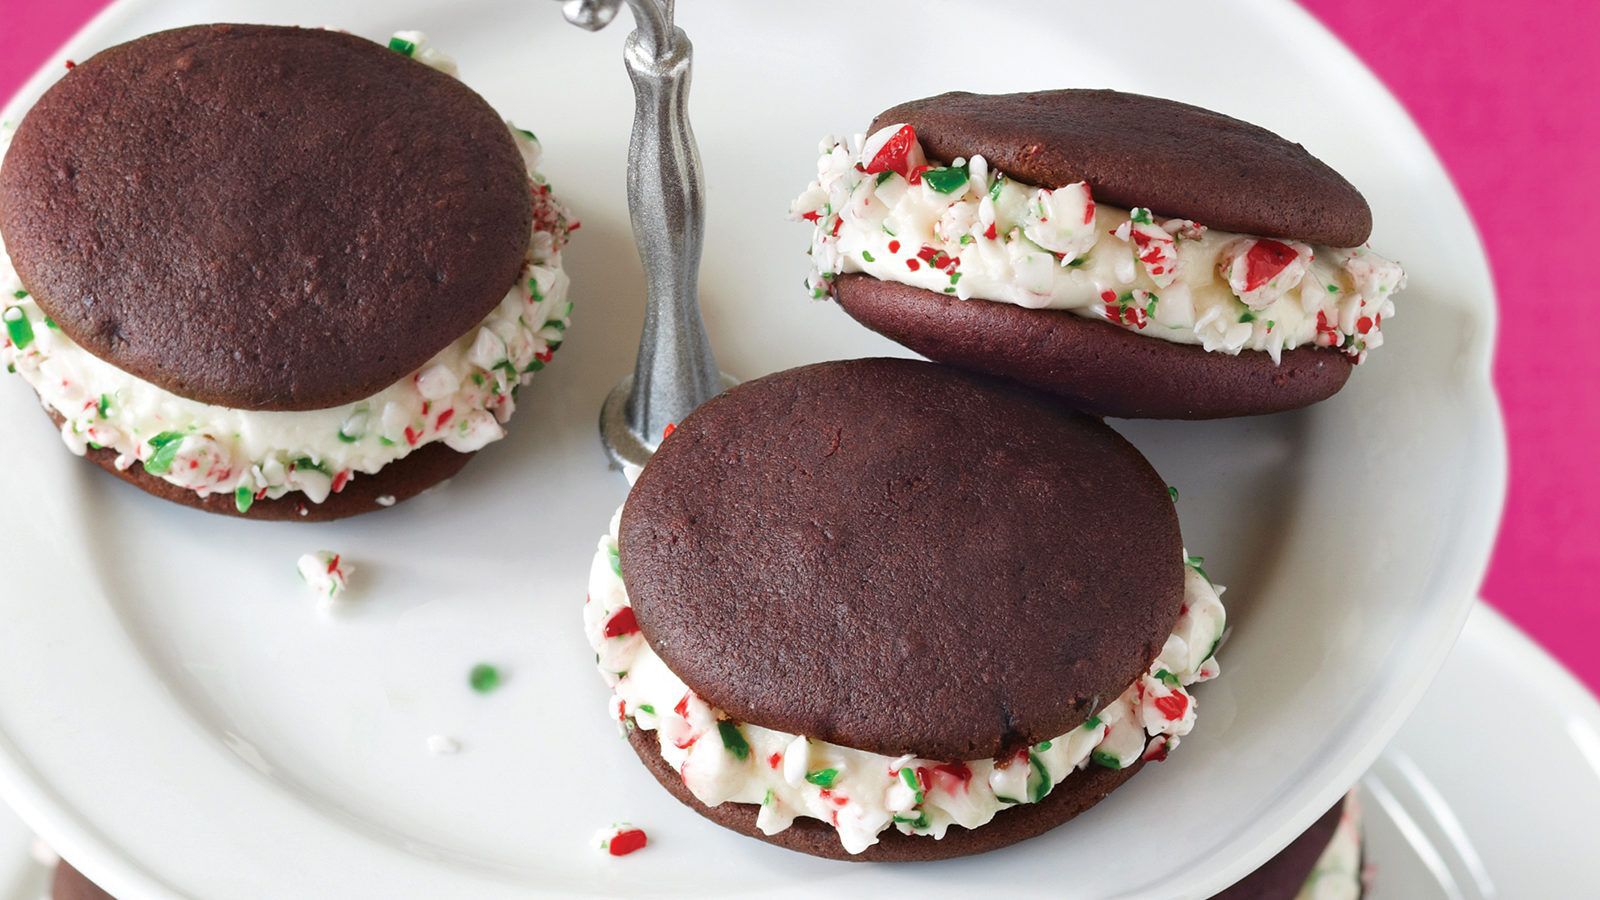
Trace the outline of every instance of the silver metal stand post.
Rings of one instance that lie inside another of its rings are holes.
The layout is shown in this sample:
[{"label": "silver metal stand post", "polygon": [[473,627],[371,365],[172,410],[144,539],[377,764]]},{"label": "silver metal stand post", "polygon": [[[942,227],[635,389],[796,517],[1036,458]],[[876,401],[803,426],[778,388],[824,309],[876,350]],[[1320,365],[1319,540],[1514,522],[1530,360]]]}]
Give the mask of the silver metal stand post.
[{"label": "silver metal stand post", "polygon": [[[615,463],[625,466],[643,466],[660,442],[667,424],[676,423],[731,382],[718,371],[699,307],[698,274],[704,231],[703,185],[699,154],[686,112],[693,49],[684,32],[673,24],[673,0],[627,0],[637,27],[626,39],[624,59],[635,90],[636,109],[629,149],[628,192],[632,226],[646,278],[645,320],[634,373],[620,382],[607,397],[599,417],[602,442]],[[562,9],[567,21],[593,32],[603,28],[616,16],[623,0],[567,0]]]}]

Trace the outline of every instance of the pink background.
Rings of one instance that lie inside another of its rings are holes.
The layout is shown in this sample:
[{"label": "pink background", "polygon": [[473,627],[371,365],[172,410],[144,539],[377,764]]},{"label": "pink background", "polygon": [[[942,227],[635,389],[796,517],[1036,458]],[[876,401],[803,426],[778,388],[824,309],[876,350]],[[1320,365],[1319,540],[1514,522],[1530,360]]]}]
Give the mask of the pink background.
[{"label": "pink background", "polygon": [[[1600,196],[1600,93],[1592,68],[1600,48],[1600,4],[1592,0],[1548,0],[1526,4],[1476,0],[1304,0],[1306,5],[1357,51],[1402,100],[1434,143],[1477,219],[1495,271],[1501,310],[1496,380],[1505,409],[1511,449],[1511,487],[1503,530],[1482,593],[1594,688],[1599,691],[1600,592],[1590,580],[1600,565],[1600,479],[1594,474],[1600,449],[1600,349],[1600,297],[1582,273],[1597,262],[1589,208]],[[22,0],[7,10],[5,52],[0,54],[0,97],[8,96],[107,0]]]}]

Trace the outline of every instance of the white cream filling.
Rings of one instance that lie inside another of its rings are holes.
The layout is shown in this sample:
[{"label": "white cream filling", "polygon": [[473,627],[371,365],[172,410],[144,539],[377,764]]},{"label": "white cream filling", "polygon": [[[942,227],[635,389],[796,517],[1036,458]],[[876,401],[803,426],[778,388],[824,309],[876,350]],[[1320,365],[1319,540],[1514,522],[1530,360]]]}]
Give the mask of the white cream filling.
[{"label": "white cream filling", "polygon": [[[119,469],[140,463],[147,472],[202,495],[232,493],[241,512],[257,500],[299,491],[310,501],[320,503],[359,473],[372,474],[429,443],[442,442],[458,452],[472,452],[505,435],[503,425],[515,410],[515,390],[546,364],[561,343],[570,318],[569,281],[561,266],[561,248],[574,225],[537,169],[541,148],[531,132],[510,129],[525,162],[536,214],[527,257],[517,283],[477,327],[452,342],[406,378],[361,401],[329,409],[291,412],[240,410],[189,400],[127,373],[86,351],[57,328],[27,293],[0,243],[0,319],[5,329],[0,361],[34,387],[45,407],[65,419],[60,432],[69,449],[81,455],[90,447],[113,449]],[[402,32],[417,59],[454,75],[454,62],[428,47],[421,33]],[[10,138],[0,133],[0,157]]]},{"label": "white cream filling", "polygon": [[857,272],[965,299],[976,298],[1034,308],[1058,309],[1112,322],[1146,335],[1233,355],[1246,349],[1268,352],[1276,362],[1284,350],[1304,346],[1335,347],[1359,359],[1382,342],[1381,323],[1395,314],[1391,296],[1405,284],[1401,267],[1365,248],[1330,248],[1217,231],[1184,219],[1158,219],[1145,209],[1124,210],[1095,203],[1084,182],[1051,190],[1025,184],[990,170],[983,156],[953,160],[950,166],[928,168],[910,126],[894,125],[846,144],[832,137],[821,142],[817,178],[793,203],[790,215],[813,223],[811,291],[820,299],[835,275]]},{"label": "white cream filling", "polygon": [[787,829],[796,817],[808,816],[834,825],[847,852],[858,853],[875,844],[887,828],[941,839],[951,825],[979,828],[1008,806],[1039,801],[1073,772],[1092,764],[1122,769],[1143,757],[1160,760],[1193,726],[1197,706],[1186,687],[1217,676],[1219,669],[1213,653],[1226,625],[1219,593],[1193,563],[1186,568],[1185,607],[1170,637],[1145,675],[1080,727],[1005,758],[950,762],[870,753],[733,720],[695,695],[658,657],[638,632],[621,575],[616,537],[620,510],[594,556],[584,616],[586,633],[595,650],[600,671],[611,689],[610,714],[625,727],[656,731],[660,752],[698,799],[711,807],[726,802],[760,804],[757,826],[768,835]]}]

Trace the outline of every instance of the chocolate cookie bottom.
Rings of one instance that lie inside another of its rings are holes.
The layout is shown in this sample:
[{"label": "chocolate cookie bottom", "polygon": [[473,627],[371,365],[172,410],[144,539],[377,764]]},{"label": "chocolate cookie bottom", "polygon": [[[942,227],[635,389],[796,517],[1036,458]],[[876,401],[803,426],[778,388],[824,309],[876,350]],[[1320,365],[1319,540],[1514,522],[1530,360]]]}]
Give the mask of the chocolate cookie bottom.
[{"label": "chocolate cookie bottom", "polygon": [[858,273],[835,278],[832,292],[841,307],[861,324],[935,361],[1008,378],[1060,396],[1077,409],[1099,415],[1125,418],[1206,419],[1265,414],[1302,408],[1332,396],[1344,385],[1354,364],[1337,350],[1305,347],[1284,351],[1278,364],[1262,351],[1245,351],[1232,355],[1152,337],[1063,310],[1037,309],[977,299],[966,300]]}]

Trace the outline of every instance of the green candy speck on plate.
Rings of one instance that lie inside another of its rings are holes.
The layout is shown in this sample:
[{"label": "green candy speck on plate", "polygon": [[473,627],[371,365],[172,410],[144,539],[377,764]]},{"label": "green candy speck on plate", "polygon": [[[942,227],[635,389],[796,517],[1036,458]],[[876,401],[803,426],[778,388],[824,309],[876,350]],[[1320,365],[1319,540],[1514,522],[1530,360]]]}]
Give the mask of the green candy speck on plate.
[{"label": "green candy speck on plate", "polygon": [[480,663],[472,667],[469,673],[469,683],[472,689],[478,693],[485,694],[492,692],[499,687],[502,681],[502,676],[497,667],[486,663]]}]

